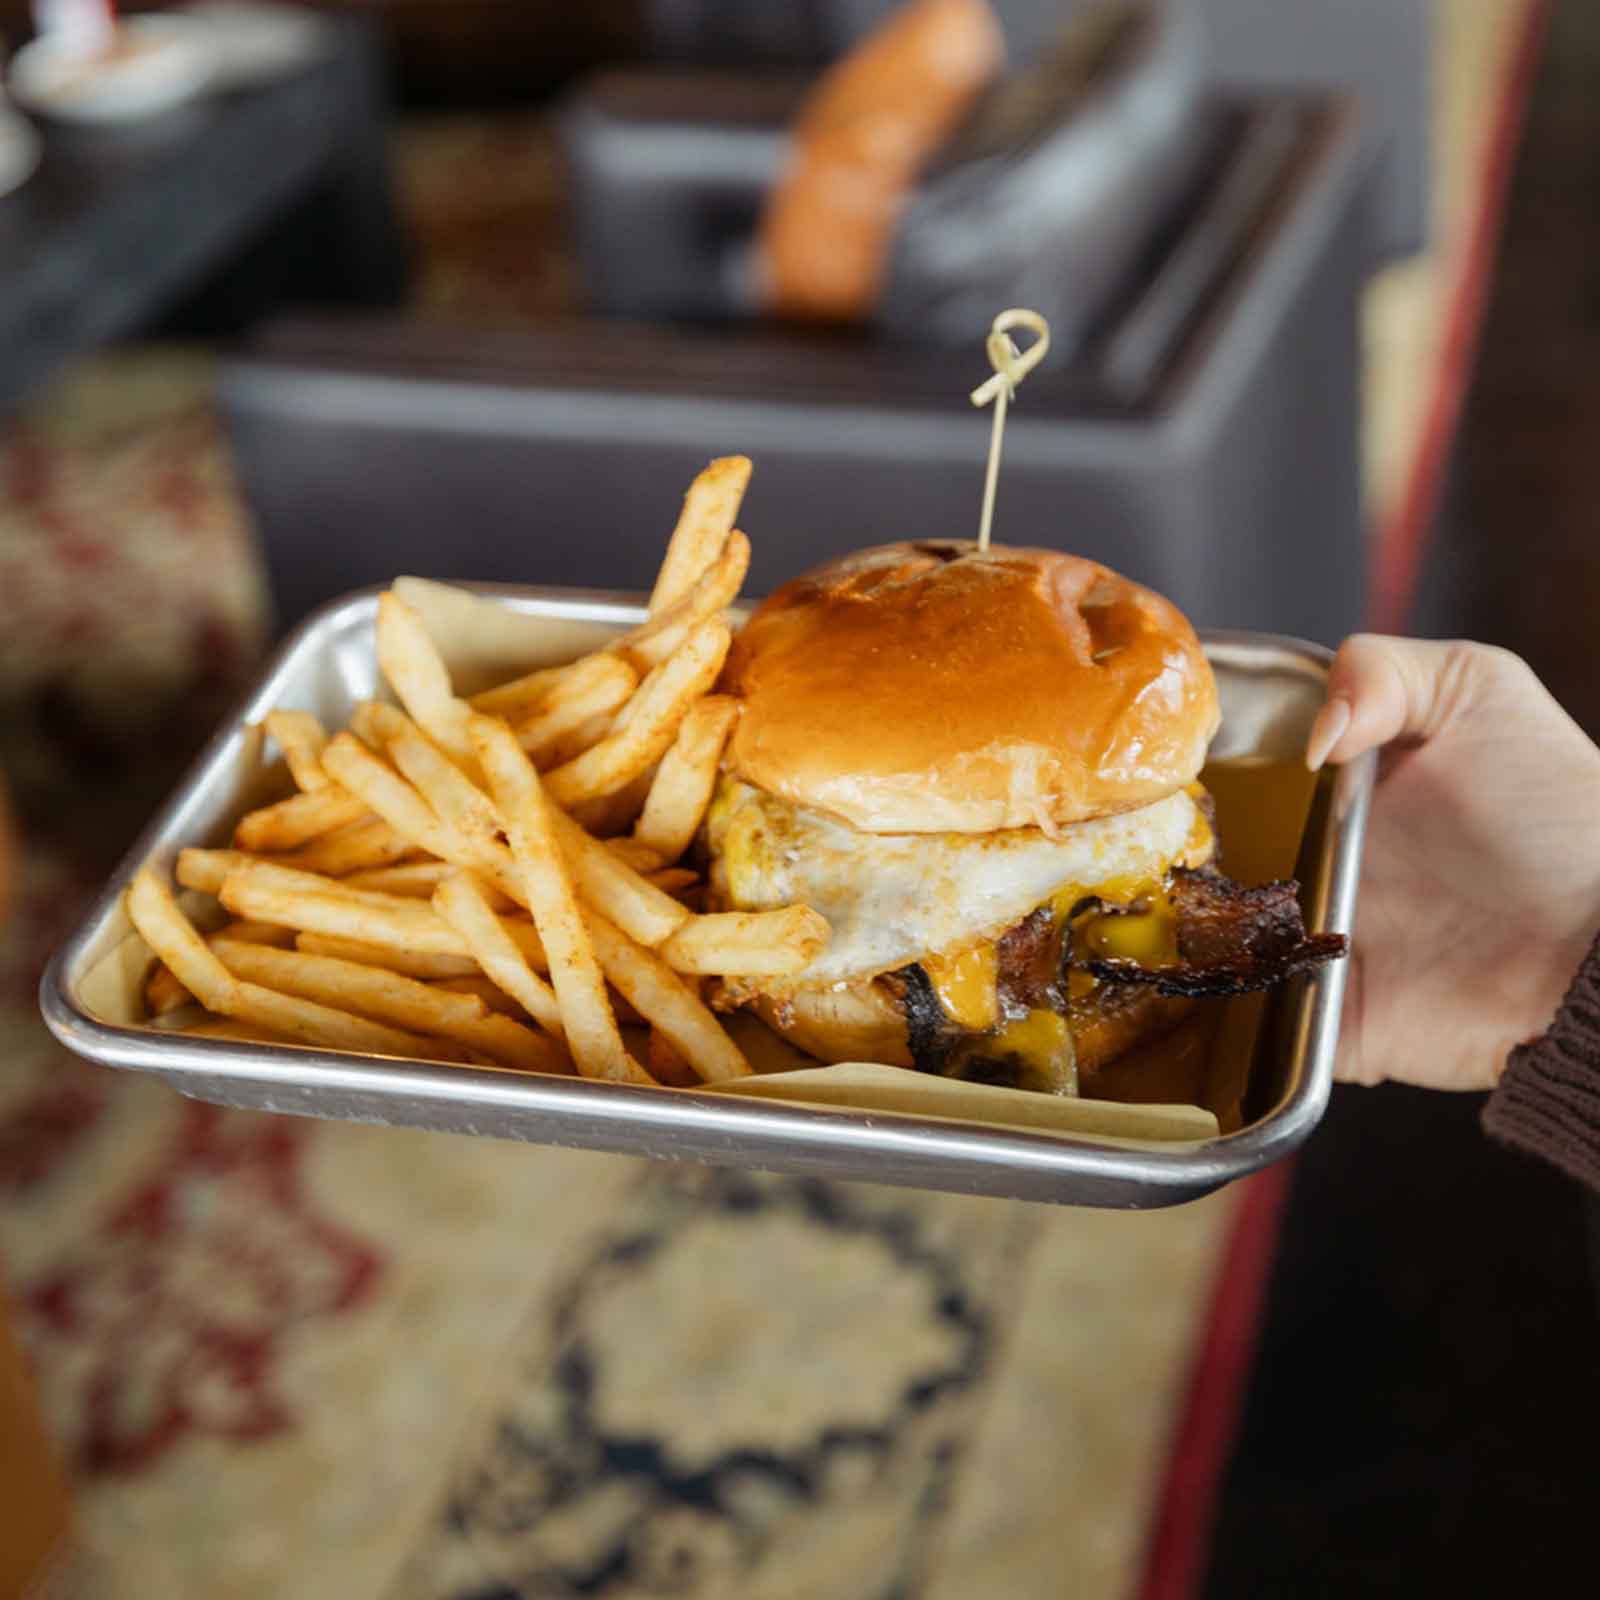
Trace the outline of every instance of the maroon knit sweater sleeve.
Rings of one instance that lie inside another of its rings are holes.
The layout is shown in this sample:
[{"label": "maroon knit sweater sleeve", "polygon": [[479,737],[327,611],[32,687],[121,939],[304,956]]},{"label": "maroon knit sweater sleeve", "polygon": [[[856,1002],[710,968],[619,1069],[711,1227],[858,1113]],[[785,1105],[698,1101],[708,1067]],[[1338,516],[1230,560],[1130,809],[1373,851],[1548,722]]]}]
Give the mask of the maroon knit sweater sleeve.
[{"label": "maroon knit sweater sleeve", "polygon": [[1485,1128],[1496,1139],[1542,1157],[1596,1191],[1600,1191],[1600,942],[1598,938],[1574,979],[1551,1026],[1543,1036],[1513,1050],[1500,1083],[1482,1114]]}]

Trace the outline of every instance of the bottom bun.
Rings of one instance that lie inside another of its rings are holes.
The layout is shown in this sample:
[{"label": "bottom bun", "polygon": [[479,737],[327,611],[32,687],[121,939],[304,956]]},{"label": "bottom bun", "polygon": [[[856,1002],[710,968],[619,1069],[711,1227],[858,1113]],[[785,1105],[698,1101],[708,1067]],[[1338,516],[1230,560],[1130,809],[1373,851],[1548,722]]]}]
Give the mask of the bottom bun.
[{"label": "bottom bun", "polygon": [[[797,1048],[822,1063],[864,1062],[917,1068],[907,1017],[894,979],[877,978],[843,988],[802,992],[780,1001],[762,996],[751,1007],[765,1024]],[[1151,1050],[1194,1013],[1197,1001],[1161,996],[1151,987],[1102,982],[1088,995],[1072,1003],[1069,1021],[1075,1054],[1078,1093],[1092,1097],[1098,1093],[1096,1079],[1109,1067]],[[962,1061],[982,1061],[987,1034],[953,1035],[946,1064],[927,1068],[967,1077]]]}]

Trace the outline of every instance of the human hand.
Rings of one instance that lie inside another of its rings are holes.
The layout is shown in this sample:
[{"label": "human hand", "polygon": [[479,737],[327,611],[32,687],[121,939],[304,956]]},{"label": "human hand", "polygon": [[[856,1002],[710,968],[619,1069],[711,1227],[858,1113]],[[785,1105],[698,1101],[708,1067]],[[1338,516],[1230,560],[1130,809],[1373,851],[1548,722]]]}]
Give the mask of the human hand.
[{"label": "human hand", "polygon": [[1331,670],[1327,699],[1308,738],[1307,763],[1314,769],[1384,746],[1367,838],[1336,1076],[1370,1085],[1388,1079],[1440,1089],[1486,1089],[1496,1084],[1511,1048],[1546,1029],[1600,927],[1600,752],[1516,655],[1491,646],[1355,635],[1341,647]]}]

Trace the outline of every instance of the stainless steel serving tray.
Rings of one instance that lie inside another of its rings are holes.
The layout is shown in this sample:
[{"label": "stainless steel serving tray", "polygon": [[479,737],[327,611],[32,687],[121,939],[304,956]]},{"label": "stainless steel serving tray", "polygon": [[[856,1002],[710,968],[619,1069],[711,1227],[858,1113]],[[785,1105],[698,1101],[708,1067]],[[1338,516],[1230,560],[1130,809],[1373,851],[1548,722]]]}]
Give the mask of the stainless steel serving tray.
[{"label": "stainless steel serving tray", "polygon": [[[77,932],[54,958],[41,984],[41,1011],[57,1037],[75,1052],[105,1065],[157,1074],[185,1095],[224,1105],[824,1176],[1070,1204],[1146,1208],[1190,1200],[1281,1158],[1311,1134],[1328,1101],[1346,972],[1342,961],[1272,991],[1261,1017],[1242,1129],[1215,1137],[1168,1142],[1057,1135],[901,1113],[855,1111],[688,1090],[670,1090],[173,1035],[138,1023],[135,997],[147,957],[129,934],[120,900],[137,865],[149,857],[169,864],[180,847],[223,838],[241,811],[260,797],[260,739],[253,726],[277,706],[304,707],[335,726],[379,685],[372,643],[377,591],[365,591],[326,606],[297,631],[124,860]],[[1265,634],[1210,633],[1204,640],[1221,692],[1225,718],[1216,755],[1293,760],[1322,699],[1329,653],[1319,647]],[[1368,758],[1320,778],[1297,865],[1310,928],[1349,933],[1352,923],[1364,830],[1375,766]],[[592,637],[629,625],[645,614],[633,596],[473,585],[515,611],[547,620],[567,656]]]}]

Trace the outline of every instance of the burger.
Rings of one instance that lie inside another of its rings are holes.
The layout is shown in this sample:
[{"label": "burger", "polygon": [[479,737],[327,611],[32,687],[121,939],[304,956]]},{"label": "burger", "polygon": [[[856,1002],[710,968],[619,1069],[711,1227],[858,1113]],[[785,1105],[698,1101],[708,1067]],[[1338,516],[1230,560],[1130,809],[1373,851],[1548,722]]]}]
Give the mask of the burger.
[{"label": "burger", "polygon": [[710,895],[721,908],[756,911],[805,902],[829,920],[832,939],[804,968],[783,975],[725,979],[714,1003],[727,1010],[748,1006],[799,1049],[824,1062],[873,1061],[1021,1088],[1093,1095],[1097,1074],[1182,1024],[1200,998],[1260,989],[1344,953],[1341,936],[1307,936],[1293,882],[1246,888],[1222,875],[1211,802],[1198,778],[1220,717],[1216,682],[1191,624],[1168,600],[1092,561],[1045,549],[926,542],[889,544],[840,558],[784,585],[756,609],[736,638],[722,681],[741,709],[706,825]]}]

